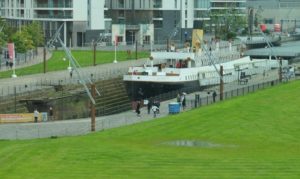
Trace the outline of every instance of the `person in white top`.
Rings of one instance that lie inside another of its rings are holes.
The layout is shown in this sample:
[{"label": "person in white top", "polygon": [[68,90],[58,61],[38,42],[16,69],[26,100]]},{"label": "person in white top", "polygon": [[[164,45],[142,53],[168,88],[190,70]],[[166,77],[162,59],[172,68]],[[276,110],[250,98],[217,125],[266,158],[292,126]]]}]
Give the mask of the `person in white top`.
[{"label": "person in white top", "polygon": [[38,121],[38,119],[39,113],[37,109],[35,109],[34,112],[34,122],[37,123]]},{"label": "person in white top", "polygon": [[155,119],[157,114],[159,110],[159,109],[156,105],[152,105],[153,116]]}]

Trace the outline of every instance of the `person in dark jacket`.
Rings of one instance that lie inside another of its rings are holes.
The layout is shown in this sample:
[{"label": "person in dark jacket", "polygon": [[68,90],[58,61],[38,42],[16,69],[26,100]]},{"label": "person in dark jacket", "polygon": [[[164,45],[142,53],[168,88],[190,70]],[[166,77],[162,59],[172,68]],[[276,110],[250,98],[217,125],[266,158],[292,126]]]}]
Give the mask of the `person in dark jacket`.
[{"label": "person in dark jacket", "polygon": [[140,117],[140,108],[141,106],[140,101],[137,101],[136,112],[138,117]]},{"label": "person in dark jacket", "polygon": [[152,107],[153,102],[151,98],[148,100],[147,107],[148,113],[149,115]]},{"label": "person in dark jacket", "polygon": [[215,90],[212,95],[213,99],[213,102],[215,102],[217,94]]}]

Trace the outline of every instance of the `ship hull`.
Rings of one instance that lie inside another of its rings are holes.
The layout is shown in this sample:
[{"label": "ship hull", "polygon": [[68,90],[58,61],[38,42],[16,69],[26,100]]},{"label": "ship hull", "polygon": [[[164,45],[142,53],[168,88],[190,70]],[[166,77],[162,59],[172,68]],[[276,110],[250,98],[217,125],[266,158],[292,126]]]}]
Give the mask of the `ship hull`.
[{"label": "ship hull", "polygon": [[181,92],[185,92],[187,93],[199,90],[200,86],[198,81],[192,81],[181,83],[163,83],[147,82],[143,82],[125,81],[127,92],[129,96],[130,96],[132,100],[141,100],[146,99],[160,95],[173,92],[176,93]]}]

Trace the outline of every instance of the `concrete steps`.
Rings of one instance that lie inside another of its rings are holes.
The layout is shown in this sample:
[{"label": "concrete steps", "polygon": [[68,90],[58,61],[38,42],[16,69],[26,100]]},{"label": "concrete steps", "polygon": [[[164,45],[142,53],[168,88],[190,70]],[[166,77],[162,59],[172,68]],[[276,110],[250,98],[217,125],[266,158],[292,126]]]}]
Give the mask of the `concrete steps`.
[{"label": "concrete steps", "polygon": [[99,96],[95,99],[96,103],[96,112],[97,116],[108,115],[117,113],[129,110],[131,109],[131,103],[127,94],[124,82],[123,83],[122,78],[113,78],[115,79],[105,80],[96,83],[97,90],[98,89],[100,89],[101,96]]}]

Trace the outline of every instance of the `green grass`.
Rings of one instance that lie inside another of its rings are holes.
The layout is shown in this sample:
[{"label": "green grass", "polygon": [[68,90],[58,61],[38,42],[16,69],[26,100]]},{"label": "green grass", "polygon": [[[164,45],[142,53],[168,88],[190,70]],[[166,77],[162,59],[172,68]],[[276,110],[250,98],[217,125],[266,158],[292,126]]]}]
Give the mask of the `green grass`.
[{"label": "green grass", "polygon": [[[180,114],[140,124],[105,131],[77,137],[69,137],[54,139],[46,139],[19,141],[0,141],[0,178],[98,178],[227,178],[299,178],[300,174],[300,114],[299,110],[300,102],[300,81],[285,84],[251,94]],[[162,143],[175,140],[196,140],[222,144],[228,146],[215,148],[187,147],[179,147],[163,145]]]},{"label": "green grass", "polygon": [[[54,51],[52,57],[47,62],[47,71],[53,71],[66,70],[69,64],[68,60],[64,61],[61,59],[65,58],[67,59],[64,51]],[[91,51],[72,51],[73,56],[76,58],[78,62],[82,67],[91,66],[93,65],[93,52]],[[16,70],[17,77],[18,76],[30,75],[32,74],[43,73],[43,63],[40,63],[35,65],[19,69]],[[96,64],[99,65],[99,64],[112,63],[114,60],[114,51],[97,51],[96,57]],[[129,59],[126,51],[118,51],[117,54],[117,61],[135,60],[135,53],[131,54],[131,59]],[[0,75],[0,79],[3,78],[10,78],[12,74],[12,70],[8,70],[10,71],[1,72]],[[138,58],[146,58],[150,56],[149,52],[139,52],[138,54]]]}]

